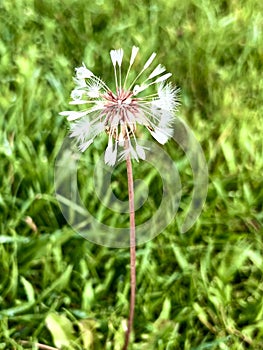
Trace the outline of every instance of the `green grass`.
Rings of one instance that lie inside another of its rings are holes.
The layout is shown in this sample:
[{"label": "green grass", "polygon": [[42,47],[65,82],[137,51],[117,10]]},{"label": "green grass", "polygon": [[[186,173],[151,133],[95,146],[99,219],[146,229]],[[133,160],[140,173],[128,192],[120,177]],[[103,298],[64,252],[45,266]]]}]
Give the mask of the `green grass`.
[{"label": "green grass", "polygon": [[[5,0],[0,3],[0,126],[0,349],[36,349],[34,342],[67,349],[120,349],[124,339],[123,322],[127,319],[129,304],[129,251],[125,249],[112,249],[96,245],[82,238],[68,226],[60,211],[54,192],[54,162],[68,130],[68,123],[57,113],[67,109],[74,71],[84,61],[91,70],[109,82],[113,77],[109,49],[123,47],[127,55],[133,44],[140,47],[140,64],[155,50],[159,59],[173,74],[172,80],[181,88],[180,117],[188,123],[202,146],[208,163],[209,183],[207,200],[201,216],[192,229],[183,235],[178,232],[178,221],[191,196],[191,177],[182,152],[173,141],[164,148],[177,160],[183,189],[182,201],[178,215],[162,234],[137,249],[137,300],[132,349],[228,350],[263,349],[263,253],[262,235],[263,171],[263,83],[262,77],[263,54],[263,6],[261,1],[165,0],[132,2],[126,0],[62,1]],[[102,136],[79,165],[82,196],[89,202],[91,212],[106,215],[92,195],[88,174],[92,174],[94,162],[105,148],[107,138]],[[140,210],[136,219],[144,221],[158,205],[160,194],[158,187],[151,186],[155,177],[154,169],[149,169],[148,180],[150,188],[145,210]],[[121,170],[114,180],[116,194],[122,197],[126,187],[125,173]],[[135,177],[147,176],[147,166],[135,165]],[[120,218],[115,215],[112,224],[128,225],[128,215]]]}]

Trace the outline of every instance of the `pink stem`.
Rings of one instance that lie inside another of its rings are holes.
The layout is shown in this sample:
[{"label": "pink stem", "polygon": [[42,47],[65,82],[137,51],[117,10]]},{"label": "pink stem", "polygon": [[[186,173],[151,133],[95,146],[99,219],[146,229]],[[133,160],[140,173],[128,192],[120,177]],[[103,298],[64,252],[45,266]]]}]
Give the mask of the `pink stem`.
[{"label": "pink stem", "polygon": [[130,279],[131,283],[130,300],[130,311],[129,316],[128,327],[125,336],[125,342],[123,350],[127,350],[129,342],[130,334],[132,329],[134,317],[135,300],[136,290],[136,245],[135,226],[135,222],[134,199],[134,193],[133,180],[132,165],[129,153],[126,160],[127,168],[128,189],[129,199],[130,223]]}]

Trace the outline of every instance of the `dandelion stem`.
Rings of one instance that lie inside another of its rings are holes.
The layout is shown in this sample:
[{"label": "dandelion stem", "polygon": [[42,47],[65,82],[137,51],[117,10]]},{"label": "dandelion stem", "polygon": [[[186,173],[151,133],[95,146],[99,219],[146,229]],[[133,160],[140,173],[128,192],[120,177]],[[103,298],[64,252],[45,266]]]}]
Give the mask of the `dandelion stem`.
[{"label": "dandelion stem", "polygon": [[133,179],[132,166],[130,154],[128,153],[126,160],[127,170],[128,188],[129,200],[130,222],[130,282],[131,280],[130,286],[131,290],[130,291],[130,308],[128,326],[125,336],[125,342],[123,350],[127,350],[129,342],[130,334],[132,329],[134,316],[135,301],[136,289],[136,245],[135,226],[135,222],[134,199],[134,194]]}]

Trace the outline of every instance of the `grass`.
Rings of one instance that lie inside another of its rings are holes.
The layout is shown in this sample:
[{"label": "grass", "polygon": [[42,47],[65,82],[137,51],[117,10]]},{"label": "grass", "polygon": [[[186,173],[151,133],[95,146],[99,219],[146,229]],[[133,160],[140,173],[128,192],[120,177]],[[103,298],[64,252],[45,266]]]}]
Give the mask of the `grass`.
[{"label": "grass", "polygon": [[[236,350],[263,349],[263,310],[262,295],[263,249],[262,238],[263,168],[262,145],[263,83],[261,78],[263,58],[263,6],[261,1],[222,1],[202,0],[141,2],[115,1],[49,1],[13,0],[0,3],[0,75],[1,83],[0,106],[0,259],[0,349],[37,349],[35,343],[66,349],[121,349],[124,336],[123,322],[127,320],[129,293],[129,249],[113,249],[92,244],[73,231],[62,215],[54,193],[54,163],[68,128],[66,121],[57,113],[67,109],[74,68],[84,61],[91,70],[108,81],[113,78],[108,50],[122,46],[127,54],[134,44],[140,47],[141,63],[155,50],[159,59],[173,74],[174,82],[181,87],[180,117],[188,123],[202,146],[208,164],[209,184],[207,200],[201,216],[191,230],[184,234],[178,232],[178,222],[191,197],[191,173],[183,153],[173,141],[164,147],[178,165],[183,193],[178,215],[158,237],[138,248],[137,265],[138,277],[137,300],[132,349]],[[94,164],[105,147],[106,139],[102,137],[81,161],[79,166],[81,194],[89,203],[90,210],[104,217],[108,213],[92,195],[92,186],[85,175],[92,174]],[[135,177],[146,176],[150,188],[145,210],[138,211],[137,220],[143,222],[159,204],[161,192],[154,170],[140,163],[134,165]],[[124,197],[126,182],[124,171],[118,169],[113,179],[117,196]],[[111,224],[127,225],[129,217],[113,215]]]}]

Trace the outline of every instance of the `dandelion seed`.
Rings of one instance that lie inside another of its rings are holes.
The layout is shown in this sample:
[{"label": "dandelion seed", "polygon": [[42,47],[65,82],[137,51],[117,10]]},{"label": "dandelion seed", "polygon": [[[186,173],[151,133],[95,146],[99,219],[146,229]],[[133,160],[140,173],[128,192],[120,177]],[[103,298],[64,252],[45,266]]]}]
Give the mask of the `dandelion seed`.
[{"label": "dandelion seed", "polygon": [[159,75],[165,71],[166,69],[166,68],[159,64],[149,76],[147,80],[151,79],[158,75]]},{"label": "dandelion seed", "polygon": [[[108,146],[105,152],[105,163],[112,166],[119,160],[126,159],[128,155],[135,160],[144,159],[146,156],[144,147],[138,144],[136,137],[136,132],[138,125],[145,126],[150,133],[160,144],[164,144],[172,135],[172,126],[175,114],[178,104],[177,96],[179,91],[169,83],[165,85],[166,80],[170,78],[171,73],[162,74],[167,70],[160,63],[140,84],[136,83],[146,70],[148,70],[156,56],[154,52],[146,62],[139,73],[127,89],[126,86],[131,68],[137,56],[139,49],[133,46],[127,71],[123,84],[122,81],[121,69],[124,54],[122,49],[114,50],[109,51],[114,70],[114,76],[116,88],[115,91],[111,90],[105,82],[91,72],[84,64],[80,67],[76,68],[75,87],[71,94],[72,100],[69,104],[78,105],[87,105],[87,107],[81,111],[66,111],[59,113],[64,116],[67,116],[69,121],[74,123],[71,127],[71,137],[76,139],[79,149],[83,152],[90,146],[97,135],[102,132],[106,132],[109,136]],[[156,93],[149,95],[139,95],[153,85],[157,86]]]}]

